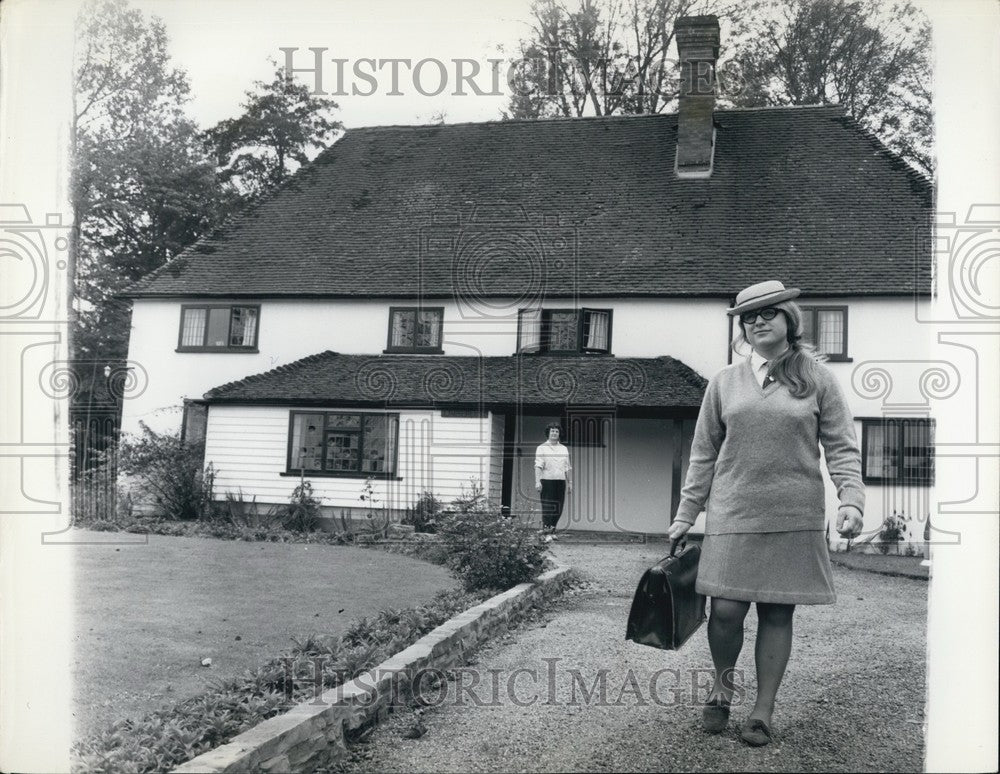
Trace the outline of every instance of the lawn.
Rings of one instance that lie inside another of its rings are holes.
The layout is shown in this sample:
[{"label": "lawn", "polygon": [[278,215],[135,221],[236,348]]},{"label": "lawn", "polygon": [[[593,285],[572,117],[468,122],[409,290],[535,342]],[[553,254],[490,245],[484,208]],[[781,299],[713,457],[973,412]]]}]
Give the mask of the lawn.
[{"label": "lawn", "polygon": [[833,562],[850,568],[890,575],[929,579],[929,568],[921,565],[924,556],[916,556],[884,555],[880,553],[832,552],[830,556]]},{"label": "lawn", "polygon": [[[281,654],[293,638],[315,633],[337,635],[355,620],[387,608],[402,608],[427,602],[440,590],[458,586],[444,568],[404,556],[349,546],[260,543],[150,535],[148,545],[81,545],[74,549],[76,627],[74,645],[74,713],[77,736],[86,735],[115,720],[137,717],[158,707],[199,693],[212,680],[232,676]],[[109,540],[110,533],[91,534],[97,540]],[[200,665],[205,657],[212,660],[210,668]],[[136,535],[122,535],[122,540],[136,540]]]}]

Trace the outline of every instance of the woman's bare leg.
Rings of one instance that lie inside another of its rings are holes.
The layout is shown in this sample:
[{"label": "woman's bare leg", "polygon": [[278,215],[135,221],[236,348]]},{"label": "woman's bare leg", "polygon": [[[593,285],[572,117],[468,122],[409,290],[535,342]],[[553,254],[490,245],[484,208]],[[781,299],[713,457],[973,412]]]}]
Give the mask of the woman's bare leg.
[{"label": "woman's bare leg", "polygon": [[715,680],[709,699],[721,698],[727,702],[731,700],[735,687],[733,680],[733,671],[742,648],[744,640],[744,621],[750,606],[749,602],[716,598],[712,597],[711,602],[711,613],[708,624],[708,636],[715,672]]},{"label": "woman's bare leg", "polygon": [[758,621],[758,629],[755,650],[757,681],[757,696],[755,705],[749,717],[761,719],[770,726],[776,695],[786,669],[791,650],[793,627],[793,615],[795,606],[789,604],[757,603]]}]

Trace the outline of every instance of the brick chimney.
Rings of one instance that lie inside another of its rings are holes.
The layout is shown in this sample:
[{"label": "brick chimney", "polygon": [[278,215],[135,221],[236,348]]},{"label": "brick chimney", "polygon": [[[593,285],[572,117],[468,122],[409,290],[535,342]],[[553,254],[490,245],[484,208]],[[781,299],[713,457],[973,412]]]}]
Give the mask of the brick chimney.
[{"label": "brick chimney", "polygon": [[714,148],[713,114],[715,101],[715,71],[720,41],[719,19],[713,15],[680,17],[674,26],[681,71],[678,122],[678,137],[675,167],[678,177],[707,177],[711,176]]}]

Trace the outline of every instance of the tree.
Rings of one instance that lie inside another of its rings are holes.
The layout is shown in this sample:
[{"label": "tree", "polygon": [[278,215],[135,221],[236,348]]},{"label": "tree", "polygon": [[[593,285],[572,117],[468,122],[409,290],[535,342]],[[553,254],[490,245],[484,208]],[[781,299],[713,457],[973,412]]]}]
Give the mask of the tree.
[{"label": "tree", "polygon": [[310,152],[327,147],[342,128],[341,122],[333,119],[331,113],[339,107],[333,100],[311,95],[308,87],[295,81],[284,69],[272,61],[275,71],[271,82],[258,81],[254,83],[255,90],[246,92],[243,115],[237,118],[224,120],[206,132],[203,139],[217,160],[220,178],[246,199],[256,198],[274,189],[310,159]]},{"label": "tree", "polygon": [[78,298],[83,302],[78,312],[75,348],[77,358],[120,359],[126,356],[129,330],[129,305],[114,295],[147,273],[163,265],[218,222],[230,206],[215,175],[214,165],[204,156],[196,127],[186,119],[162,126],[157,134],[138,133],[113,143],[83,135],[78,144],[74,199],[80,203],[81,260],[76,280]]},{"label": "tree", "polygon": [[655,113],[676,107],[678,74],[672,53],[675,20],[681,16],[713,13],[719,17],[724,29],[719,66],[719,104],[731,106],[797,105],[838,103],[865,128],[921,170],[931,172],[932,162],[930,149],[933,118],[930,93],[929,32],[927,21],[905,0],[890,5],[891,0],[754,0],[735,4],[720,0],[574,0],[572,7],[559,0],[534,0],[530,36],[520,44],[521,60],[512,77],[513,94],[503,115],[507,118],[530,119],[561,116]]},{"label": "tree", "polygon": [[515,119],[530,119],[543,117],[658,113],[668,108],[676,98],[678,76],[675,63],[669,56],[674,36],[674,23],[678,17],[710,13],[736,20],[742,6],[720,0],[579,0],[571,7],[558,0],[534,0],[531,36],[520,44],[520,60],[512,79],[513,93],[504,116]]},{"label": "tree", "polygon": [[856,121],[921,170],[930,174],[933,166],[930,149],[933,118],[930,93],[929,29],[927,20],[908,2],[888,5],[877,0],[768,0],[758,4],[733,60],[744,86],[743,91],[729,95],[734,104],[743,106],[774,105],[841,104]]},{"label": "tree", "polygon": [[[170,66],[165,28],[158,19],[147,20],[123,0],[87,0],[78,16],[72,144],[72,201],[74,222],[69,272],[72,292],[71,351],[75,359],[123,360],[127,353],[129,305],[113,296],[128,283],[166,262],[216,223],[228,205],[194,125],[183,113],[189,90],[184,72]],[[86,384],[77,399],[90,397]]]}]

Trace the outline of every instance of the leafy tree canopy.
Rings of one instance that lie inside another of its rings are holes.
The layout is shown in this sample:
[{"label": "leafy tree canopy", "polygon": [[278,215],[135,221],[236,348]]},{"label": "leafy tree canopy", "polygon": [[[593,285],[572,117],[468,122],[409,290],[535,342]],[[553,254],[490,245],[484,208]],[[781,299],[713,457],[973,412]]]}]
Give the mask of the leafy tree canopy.
[{"label": "leafy tree canopy", "polygon": [[257,82],[243,106],[245,113],[203,133],[185,113],[190,90],[185,73],[170,63],[167,30],[158,18],[147,18],[123,0],[86,0],[77,19],[74,119],[72,136],[73,168],[71,197],[74,211],[73,245],[70,271],[74,304],[71,315],[72,353],[76,359],[123,360],[127,354],[130,306],[115,295],[135,280],[156,269],[217,226],[246,201],[272,190],[333,139],[342,125],[329,116],[336,103],[310,96],[306,87],[291,81],[277,65],[271,83]]},{"label": "leafy tree canopy", "polygon": [[513,93],[503,116],[516,119],[646,113],[676,109],[678,75],[673,46],[674,25],[678,17],[713,13],[721,19],[722,32],[719,68],[720,105],[738,106],[841,104],[861,125],[926,174],[931,172],[932,109],[930,88],[929,29],[927,21],[908,1],[876,0],[753,0],[736,4],[723,0],[534,0],[530,35],[520,43],[521,66],[515,72]]},{"label": "leafy tree canopy", "polygon": [[77,19],[71,201],[74,211],[71,277],[75,312],[72,316],[72,351],[75,358],[119,360],[126,356],[129,325],[128,304],[112,296],[126,285],[167,261],[212,226],[226,209],[226,197],[214,174],[214,166],[199,142],[197,128],[183,112],[190,93],[185,74],[170,64],[165,27],[156,17],[148,21],[123,0],[86,0]]},{"label": "leafy tree canopy", "polygon": [[874,0],[768,0],[756,4],[732,61],[745,88],[729,96],[737,106],[774,105],[841,104],[854,119],[922,171],[930,175],[933,165],[931,149],[933,115],[931,93],[930,32],[927,20],[907,2],[890,4]]},{"label": "leafy tree canopy", "polygon": [[332,118],[332,112],[339,107],[333,100],[311,95],[308,87],[295,81],[279,66],[272,61],[275,71],[271,82],[255,81],[254,90],[246,92],[242,116],[222,121],[205,133],[205,141],[215,156],[219,169],[220,179],[228,183],[245,198],[254,198],[273,190],[310,159],[310,153],[328,146],[342,128],[342,123]]},{"label": "leafy tree canopy", "polygon": [[520,65],[515,72],[513,93],[504,117],[516,119],[531,119],[557,116],[576,117],[587,115],[642,114],[662,112],[676,102],[678,80],[674,61],[670,58],[676,18],[710,13],[738,19],[740,3],[715,0],[578,0],[568,3],[557,0],[535,0],[532,6],[531,34],[520,43]]}]

